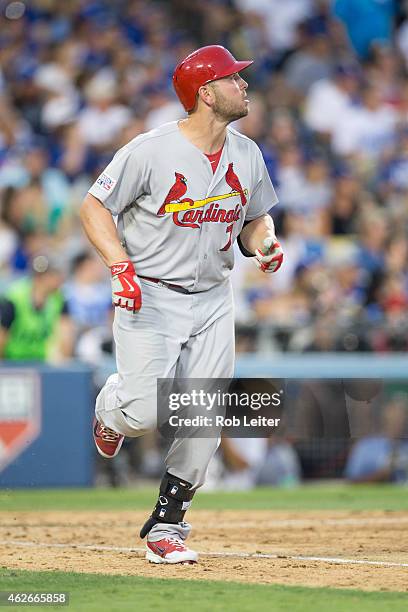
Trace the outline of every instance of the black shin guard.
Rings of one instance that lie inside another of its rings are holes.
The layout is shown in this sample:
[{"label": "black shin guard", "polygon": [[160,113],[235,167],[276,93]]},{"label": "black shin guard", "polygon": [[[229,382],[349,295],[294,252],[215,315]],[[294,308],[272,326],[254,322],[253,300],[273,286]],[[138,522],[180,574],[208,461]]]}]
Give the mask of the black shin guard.
[{"label": "black shin guard", "polygon": [[191,484],[176,477],[168,473],[166,473],[161,481],[158,500],[151,515],[142,528],[140,532],[140,537],[144,538],[156,523],[172,523],[176,524],[182,521],[196,490],[191,490]]}]

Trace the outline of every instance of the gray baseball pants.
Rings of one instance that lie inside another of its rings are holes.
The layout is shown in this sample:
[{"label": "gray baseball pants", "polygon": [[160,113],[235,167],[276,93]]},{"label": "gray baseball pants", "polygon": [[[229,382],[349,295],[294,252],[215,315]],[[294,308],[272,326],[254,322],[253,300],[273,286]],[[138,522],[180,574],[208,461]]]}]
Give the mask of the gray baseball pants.
[{"label": "gray baseball pants", "polygon": [[[109,378],[97,397],[95,413],[98,420],[115,431],[129,437],[138,437],[155,428],[157,423],[157,378],[232,378],[234,368],[234,317],[231,285],[229,279],[205,292],[187,295],[176,292],[150,281],[141,279],[143,307],[137,314],[116,307],[113,329],[116,351],[117,373]],[[195,489],[204,483],[208,465],[219,444],[219,438],[178,438],[173,441],[166,458],[166,468],[168,472],[192,484]]]}]

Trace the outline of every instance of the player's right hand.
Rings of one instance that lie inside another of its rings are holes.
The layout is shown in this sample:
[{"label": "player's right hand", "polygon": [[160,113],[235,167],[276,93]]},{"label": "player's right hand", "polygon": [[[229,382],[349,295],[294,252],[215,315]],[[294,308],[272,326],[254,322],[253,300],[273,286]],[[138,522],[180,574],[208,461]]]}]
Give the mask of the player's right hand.
[{"label": "player's right hand", "polygon": [[142,303],[142,297],[141,290],[133,264],[130,260],[126,260],[114,264],[110,267],[111,273],[112,295],[112,301],[115,307],[120,307],[133,312],[140,310]]}]

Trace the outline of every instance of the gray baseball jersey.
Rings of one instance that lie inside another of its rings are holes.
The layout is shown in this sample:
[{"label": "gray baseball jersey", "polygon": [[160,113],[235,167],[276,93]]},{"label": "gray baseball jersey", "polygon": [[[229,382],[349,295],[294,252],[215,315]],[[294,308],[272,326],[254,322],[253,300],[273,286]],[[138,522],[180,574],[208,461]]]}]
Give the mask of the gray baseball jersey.
[{"label": "gray baseball jersey", "polygon": [[183,286],[193,292],[207,290],[225,280],[229,275],[234,263],[232,244],[242,229],[244,222],[260,217],[278,202],[260,150],[253,141],[229,127],[220,160],[215,175],[207,157],[182,134],[176,122],[172,122],[137,137],[117,152],[113,159],[89,190],[114,215],[118,215],[118,230],[123,244],[139,275],[158,279]]}]

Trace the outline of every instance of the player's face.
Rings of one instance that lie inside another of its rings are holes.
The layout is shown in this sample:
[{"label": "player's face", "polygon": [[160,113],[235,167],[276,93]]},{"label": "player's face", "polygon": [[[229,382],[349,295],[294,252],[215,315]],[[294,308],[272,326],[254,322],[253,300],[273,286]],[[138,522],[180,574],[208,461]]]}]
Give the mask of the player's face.
[{"label": "player's face", "polygon": [[213,106],[213,111],[217,118],[228,123],[232,122],[246,116],[249,109],[249,102],[246,96],[246,91],[249,85],[242,79],[238,73],[232,75],[215,81],[211,84],[215,99]]}]

